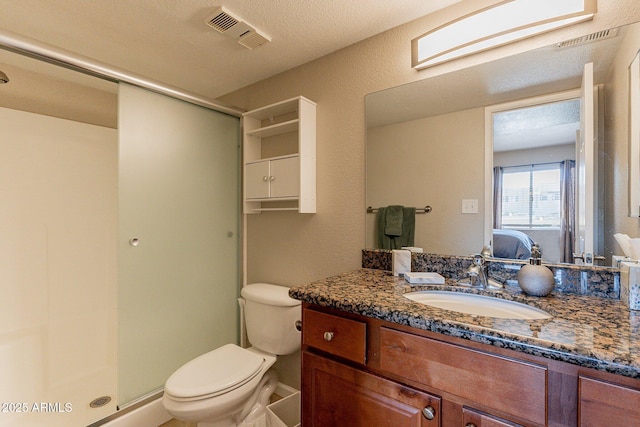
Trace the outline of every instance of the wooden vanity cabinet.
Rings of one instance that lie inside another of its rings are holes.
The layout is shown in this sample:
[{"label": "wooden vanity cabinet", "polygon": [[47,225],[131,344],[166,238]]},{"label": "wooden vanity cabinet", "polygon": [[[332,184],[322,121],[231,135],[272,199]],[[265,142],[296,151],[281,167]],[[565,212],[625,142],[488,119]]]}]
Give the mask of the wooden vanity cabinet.
[{"label": "wooden vanity cabinet", "polygon": [[461,426],[491,427],[524,425],[539,426],[545,425],[546,411],[546,367],[494,355],[393,329],[388,323],[305,304],[303,309],[302,354],[302,423],[304,427],[377,426],[402,427]]},{"label": "wooden vanity cabinet", "polygon": [[499,427],[514,426],[537,427],[577,427],[640,426],[640,380],[621,376],[409,327],[303,303],[302,384],[302,427],[382,426]]},{"label": "wooden vanity cabinet", "polygon": [[[364,371],[366,360],[368,324],[363,321],[304,308],[303,312],[302,351],[303,388],[303,416],[302,424],[306,427],[348,426],[353,427],[440,427],[440,398]],[[331,355],[332,360],[319,354]]]}]

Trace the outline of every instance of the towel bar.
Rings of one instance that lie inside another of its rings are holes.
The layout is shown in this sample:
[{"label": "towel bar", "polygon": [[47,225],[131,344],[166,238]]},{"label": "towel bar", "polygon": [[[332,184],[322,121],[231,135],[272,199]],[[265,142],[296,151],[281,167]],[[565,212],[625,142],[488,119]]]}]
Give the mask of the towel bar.
[{"label": "towel bar", "polygon": [[[416,214],[424,214],[428,213],[432,211],[432,207],[428,205],[424,207],[426,208],[416,208]],[[369,213],[374,213],[378,211],[378,208],[374,208],[370,206],[368,206],[366,212]]]}]

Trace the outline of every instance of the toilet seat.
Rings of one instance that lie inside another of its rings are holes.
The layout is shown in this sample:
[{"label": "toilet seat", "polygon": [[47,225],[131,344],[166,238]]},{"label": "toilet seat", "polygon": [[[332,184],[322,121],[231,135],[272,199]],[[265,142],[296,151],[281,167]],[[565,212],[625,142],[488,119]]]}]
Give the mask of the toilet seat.
[{"label": "toilet seat", "polygon": [[250,381],[262,371],[265,359],[257,353],[247,350],[233,344],[228,344],[202,355],[185,364],[180,368],[166,381],[165,391],[174,401],[188,401],[204,399],[221,395],[238,388]]}]

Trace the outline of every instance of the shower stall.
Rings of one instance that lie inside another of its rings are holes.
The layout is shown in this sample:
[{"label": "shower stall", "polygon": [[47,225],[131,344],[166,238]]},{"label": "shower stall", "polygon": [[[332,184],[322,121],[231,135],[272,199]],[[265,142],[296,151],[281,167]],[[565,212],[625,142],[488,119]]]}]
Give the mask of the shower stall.
[{"label": "shower stall", "polygon": [[239,117],[118,80],[89,76],[0,49],[0,67],[11,79],[0,87],[0,296],[0,427],[41,426],[87,426],[130,408],[141,400],[158,394],[169,375],[185,362],[224,343],[238,341],[236,296],[239,288]]}]

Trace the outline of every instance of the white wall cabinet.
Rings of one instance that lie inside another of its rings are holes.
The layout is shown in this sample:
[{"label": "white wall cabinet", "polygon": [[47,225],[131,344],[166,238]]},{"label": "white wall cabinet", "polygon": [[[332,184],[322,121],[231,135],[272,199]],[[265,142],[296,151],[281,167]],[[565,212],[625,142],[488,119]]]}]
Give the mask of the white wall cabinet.
[{"label": "white wall cabinet", "polygon": [[246,192],[246,196],[247,201],[258,199],[294,199],[298,198],[300,193],[299,178],[299,156],[294,156],[277,159],[265,160],[245,164]]},{"label": "white wall cabinet", "polygon": [[244,113],[243,118],[244,135],[243,140],[244,174],[244,214],[260,213],[264,211],[293,210],[302,213],[316,213],[316,104],[301,96]]}]

